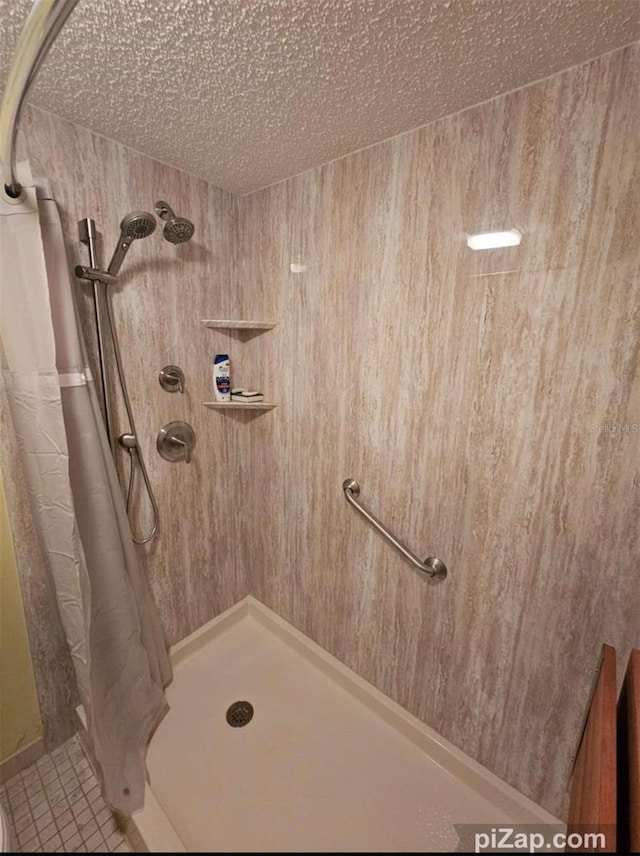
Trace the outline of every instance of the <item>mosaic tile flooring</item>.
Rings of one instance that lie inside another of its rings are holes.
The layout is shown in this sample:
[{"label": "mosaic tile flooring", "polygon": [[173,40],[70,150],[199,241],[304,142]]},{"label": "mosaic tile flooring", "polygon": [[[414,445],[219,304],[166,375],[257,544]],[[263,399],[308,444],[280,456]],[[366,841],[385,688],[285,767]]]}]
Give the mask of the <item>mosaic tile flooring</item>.
[{"label": "mosaic tile flooring", "polygon": [[11,828],[13,850],[17,852],[131,852],[129,845],[118,829],[111,812],[103,800],[97,780],[85,756],[78,738],[74,736],[52,753],[44,756],[0,787],[0,799]]}]

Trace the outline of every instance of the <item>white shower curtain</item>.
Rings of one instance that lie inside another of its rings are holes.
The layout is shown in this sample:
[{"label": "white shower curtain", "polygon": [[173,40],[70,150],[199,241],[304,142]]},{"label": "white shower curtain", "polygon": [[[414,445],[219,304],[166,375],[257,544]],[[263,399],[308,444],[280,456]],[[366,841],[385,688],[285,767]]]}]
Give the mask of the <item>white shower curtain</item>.
[{"label": "white shower curtain", "polygon": [[75,669],[80,697],[88,719],[88,730],[106,798],[114,809],[130,814],[144,805],[146,745],[167,710],[163,689],[171,680],[171,670],[160,622],[137,559],[77,321],[59,215],[46,182],[32,182],[27,165],[21,163],[19,175],[27,195],[16,203],[0,191],[0,354],[2,373],[24,469],[35,529],[54,582],[58,606]]}]

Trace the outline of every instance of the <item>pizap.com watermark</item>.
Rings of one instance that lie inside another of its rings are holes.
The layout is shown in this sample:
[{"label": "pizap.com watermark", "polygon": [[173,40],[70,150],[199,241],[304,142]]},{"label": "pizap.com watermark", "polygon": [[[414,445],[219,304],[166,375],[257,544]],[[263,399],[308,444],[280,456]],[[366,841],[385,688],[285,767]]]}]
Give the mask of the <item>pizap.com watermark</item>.
[{"label": "pizap.com watermark", "polygon": [[551,853],[575,850],[582,851],[607,851],[609,835],[614,840],[614,830],[586,828],[574,829],[568,832],[562,825],[489,825],[455,824],[460,841],[456,852],[475,853]]},{"label": "pizap.com watermark", "polygon": [[604,423],[602,424],[593,425],[589,428],[591,433],[604,434],[640,434],[640,423]]}]

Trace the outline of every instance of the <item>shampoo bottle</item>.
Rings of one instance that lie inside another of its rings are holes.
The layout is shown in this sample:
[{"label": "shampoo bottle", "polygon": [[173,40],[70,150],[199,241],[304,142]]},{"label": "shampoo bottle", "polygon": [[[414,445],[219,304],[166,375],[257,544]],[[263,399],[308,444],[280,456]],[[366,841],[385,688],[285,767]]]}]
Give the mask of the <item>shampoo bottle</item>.
[{"label": "shampoo bottle", "polygon": [[217,402],[230,402],[231,398],[230,375],[230,360],[228,354],[216,354],[212,362],[213,386],[214,395]]}]

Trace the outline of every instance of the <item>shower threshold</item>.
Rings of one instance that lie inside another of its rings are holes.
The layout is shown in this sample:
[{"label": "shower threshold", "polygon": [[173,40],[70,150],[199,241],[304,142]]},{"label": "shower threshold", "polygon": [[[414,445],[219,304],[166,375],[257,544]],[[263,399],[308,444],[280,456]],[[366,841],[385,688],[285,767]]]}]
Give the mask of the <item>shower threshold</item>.
[{"label": "shower threshold", "polygon": [[172,648],[174,680],[168,691],[171,710],[155,734],[148,753],[149,782],[144,810],[133,817],[138,831],[149,851],[305,852],[332,851],[454,851],[460,842],[454,824],[507,824],[564,825],[438,735],[251,596],[246,598]]}]

